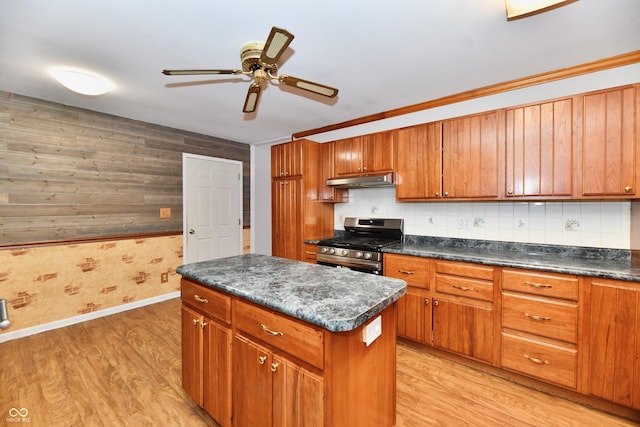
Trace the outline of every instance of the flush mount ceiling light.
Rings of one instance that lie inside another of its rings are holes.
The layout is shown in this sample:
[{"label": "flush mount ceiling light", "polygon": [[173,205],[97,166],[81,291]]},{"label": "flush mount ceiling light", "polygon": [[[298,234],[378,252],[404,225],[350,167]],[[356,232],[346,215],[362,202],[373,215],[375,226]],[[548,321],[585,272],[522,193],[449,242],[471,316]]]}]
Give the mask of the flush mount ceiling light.
[{"label": "flush mount ceiling light", "polygon": [[79,94],[90,96],[97,96],[102,95],[108,92],[113,88],[113,84],[107,79],[95,73],[80,69],[60,67],[54,67],[50,69],[50,74],[61,84],[68,89]]},{"label": "flush mount ceiling light", "polygon": [[526,17],[565,5],[566,4],[571,3],[578,0],[505,0],[508,21]]}]

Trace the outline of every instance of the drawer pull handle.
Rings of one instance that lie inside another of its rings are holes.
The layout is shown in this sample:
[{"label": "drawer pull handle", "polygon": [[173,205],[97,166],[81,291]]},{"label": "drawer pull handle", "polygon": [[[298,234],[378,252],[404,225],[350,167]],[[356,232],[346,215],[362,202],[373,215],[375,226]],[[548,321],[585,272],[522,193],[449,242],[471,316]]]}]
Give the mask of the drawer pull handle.
[{"label": "drawer pull handle", "polygon": [[460,285],[452,285],[453,288],[458,289],[465,291],[477,291],[474,288],[462,286]]},{"label": "drawer pull handle", "polygon": [[410,271],[399,269],[398,272],[409,275],[412,275],[416,273],[414,271]]},{"label": "drawer pull handle", "polygon": [[195,301],[199,302],[200,303],[208,303],[208,300],[205,298],[200,297],[199,295],[195,294],[194,297]]},{"label": "drawer pull handle", "polygon": [[271,370],[272,372],[276,372],[279,365],[279,363],[272,363],[271,366]]},{"label": "drawer pull handle", "polygon": [[524,315],[525,316],[534,320],[543,321],[547,321],[551,320],[551,318],[528,313],[529,312],[525,312]]},{"label": "drawer pull handle", "polygon": [[551,363],[547,360],[543,360],[535,357],[530,356],[525,354],[524,357],[529,360],[537,364],[549,364]]},{"label": "drawer pull handle", "polygon": [[529,282],[525,282],[523,283],[527,285],[536,288],[548,288],[548,289],[552,288],[552,285],[550,284],[544,284]]},{"label": "drawer pull handle", "polygon": [[283,333],[278,331],[273,331],[269,329],[266,325],[262,324],[261,325],[260,324],[261,328],[266,334],[273,336],[283,336]]},{"label": "drawer pull handle", "polygon": [[266,361],[267,357],[265,356],[259,356],[259,364],[263,366]]}]

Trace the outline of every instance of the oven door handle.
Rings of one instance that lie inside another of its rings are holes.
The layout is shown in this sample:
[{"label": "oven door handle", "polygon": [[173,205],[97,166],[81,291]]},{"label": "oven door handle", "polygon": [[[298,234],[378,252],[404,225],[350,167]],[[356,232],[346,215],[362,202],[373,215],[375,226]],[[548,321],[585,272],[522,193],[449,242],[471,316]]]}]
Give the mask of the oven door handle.
[{"label": "oven door handle", "polygon": [[339,266],[359,268],[371,271],[381,271],[381,263],[374,261],[361,261],[350,258],[346,258],[327,255],[317,253],[317,263],[324,263],[329,264],[333,266]]}]

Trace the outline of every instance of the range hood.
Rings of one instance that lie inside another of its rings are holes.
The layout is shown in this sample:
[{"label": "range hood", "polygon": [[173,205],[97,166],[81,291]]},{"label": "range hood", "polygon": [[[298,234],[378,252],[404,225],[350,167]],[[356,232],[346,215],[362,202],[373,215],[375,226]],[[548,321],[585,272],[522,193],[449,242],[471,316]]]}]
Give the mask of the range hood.
[{"label": "range hood", "polygon": [[361,188],[386,187],[395,186],[395,174],[392,172],[388,172],[390,173],[364,176],[330,179],[326,181],[326,185],[337,188]]}]

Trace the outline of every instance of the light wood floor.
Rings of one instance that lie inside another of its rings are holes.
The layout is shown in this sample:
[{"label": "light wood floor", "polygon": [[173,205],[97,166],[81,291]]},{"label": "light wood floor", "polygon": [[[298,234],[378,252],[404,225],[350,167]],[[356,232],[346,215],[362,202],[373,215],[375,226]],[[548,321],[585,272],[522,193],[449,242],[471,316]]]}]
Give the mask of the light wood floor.
[{"label": "light wood floor", "polygon": [[[215,425],[212,419],[192,402],[182,391],[180,383],[180,321],[179,300],[175,299],[150,306],[0,344],[0,425],[63,426],[197,426]],[[443,360],[405,344],[398,344],[398,427],[414,426],[629,426],[637,424],[517,385],[450,361]],[[11,408],[28,410],[29,424],[9,420]]]}]

